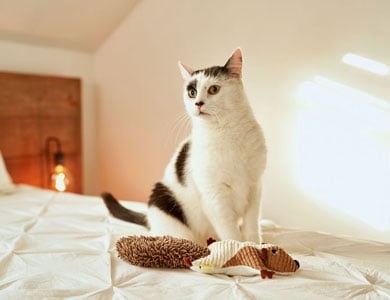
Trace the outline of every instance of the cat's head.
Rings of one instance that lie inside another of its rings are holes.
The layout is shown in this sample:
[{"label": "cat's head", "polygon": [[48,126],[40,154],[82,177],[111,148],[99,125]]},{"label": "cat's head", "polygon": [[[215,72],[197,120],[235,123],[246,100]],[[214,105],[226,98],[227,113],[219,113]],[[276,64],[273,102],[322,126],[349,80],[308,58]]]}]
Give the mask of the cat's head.
[{"label": "cat's head", "polygon": [[208,68],[194,71],[193,69],[179,62],[179,66],[184,82],[184,91],[183,96],[186,109],[189,116],[193,118],[219,122],[242,106],[243,91],[241,79],[242,73],[242,58],[241,49],[236,49],[224,66],[215,66]]}]

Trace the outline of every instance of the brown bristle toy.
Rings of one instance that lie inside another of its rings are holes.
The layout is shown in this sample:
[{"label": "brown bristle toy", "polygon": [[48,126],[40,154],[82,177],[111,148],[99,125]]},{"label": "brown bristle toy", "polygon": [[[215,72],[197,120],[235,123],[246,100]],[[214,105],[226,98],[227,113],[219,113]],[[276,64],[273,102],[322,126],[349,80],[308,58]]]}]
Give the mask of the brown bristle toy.
[{"label": "brown bristle toy", "polygon": [[150,237],[146,236],[129,236],[127,237],[123,237],[117,241],[116,246],[119,258],[130,263],[130,264],[144,267],[161,268],[186,268],[185,261],[189,259],[194,260],[204,257],[210,254],[210,252],[208,248],[201,246],[189,240],[175,238],[171,236]]}]

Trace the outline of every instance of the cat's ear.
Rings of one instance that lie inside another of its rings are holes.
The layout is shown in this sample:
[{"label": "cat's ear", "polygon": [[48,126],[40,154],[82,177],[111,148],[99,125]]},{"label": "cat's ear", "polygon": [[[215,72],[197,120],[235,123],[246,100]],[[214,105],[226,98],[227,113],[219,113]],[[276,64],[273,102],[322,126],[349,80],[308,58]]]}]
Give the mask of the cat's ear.
[{"label": "cat's ear", "polygon": [[241,79],[242,73],[242,56],[241,49],[239,48],[237,49],[236,49],[228,60],[225,65],[225,69],[226,67],[228,71],[228,74],[232,77],[236,78]]},{"label": "cat's ear", "polygon": [[184,80],[188,80],[191,76],[194,71],[189,67],[183,64],[179,61],[178,63],[180,71]]}]

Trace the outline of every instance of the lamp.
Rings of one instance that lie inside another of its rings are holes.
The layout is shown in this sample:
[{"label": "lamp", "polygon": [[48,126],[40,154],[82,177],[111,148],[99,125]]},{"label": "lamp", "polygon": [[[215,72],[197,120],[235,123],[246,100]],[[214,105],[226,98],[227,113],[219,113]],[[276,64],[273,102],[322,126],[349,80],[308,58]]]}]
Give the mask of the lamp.
[{"label": "lamp", "polygon": [[[71,182],[71,175],[68,169],[64,165],[64,155],[61,149],[61,145],[60,140],[56,137],[48,137],[46,140],[46,156],[49,173],[49,188],[62,192],[68,190],[69,186]],[[56,146],[56,150],[53,157],[50,146],[53,142]]]}]

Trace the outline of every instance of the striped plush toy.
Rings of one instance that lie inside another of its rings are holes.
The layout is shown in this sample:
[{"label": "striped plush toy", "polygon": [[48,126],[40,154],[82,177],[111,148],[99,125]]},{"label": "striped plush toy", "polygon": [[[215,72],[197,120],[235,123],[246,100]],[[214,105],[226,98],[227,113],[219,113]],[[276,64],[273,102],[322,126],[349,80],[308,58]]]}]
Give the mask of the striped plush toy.
[{"label": "striped plush toy", "polygon": [[161,268],[189,268],[195,271],[205,273],[215,273],[231,275],[241,275],[245,276],[260,275],[263,279],[267,277],[270,278],[276,273],[284,273],[295,272],[299,267],[298,261],[294,260],[281,248],[277,246],[268,244],[258,244],[250,242],[240,242],[232,240],[216,241],[209,239],[209,247],[204,247],[196,244],[188,240],[176,238],[169,236],[154,237],[140,236],[129,236],[120,238],[116,245],[119,258],[123,259],[131,264],[144,267]]},{"label": "striped plush toy", "polygon": [[245,275],[247,276],[260,274],[262,278],[271,278],[275,272],[283,273],[294,272],[299,268],[299,264],[297,260],[293,260],[283,249],[277,246],[268,244],[256,244],[252,242],[240,242],[233,240],[226,240],[215,242],[209,245],[210,254],[208,256],[194,260],[188,266],[194,271],[206,273],[221,273],[229,275]]}]

